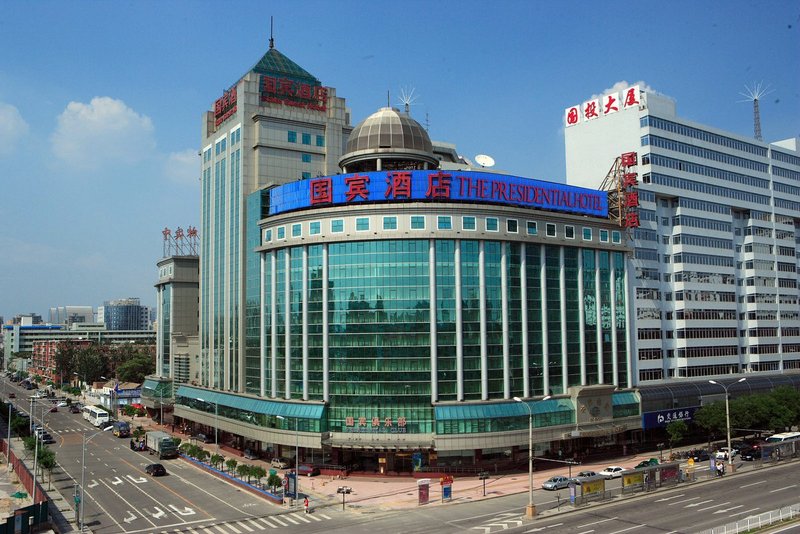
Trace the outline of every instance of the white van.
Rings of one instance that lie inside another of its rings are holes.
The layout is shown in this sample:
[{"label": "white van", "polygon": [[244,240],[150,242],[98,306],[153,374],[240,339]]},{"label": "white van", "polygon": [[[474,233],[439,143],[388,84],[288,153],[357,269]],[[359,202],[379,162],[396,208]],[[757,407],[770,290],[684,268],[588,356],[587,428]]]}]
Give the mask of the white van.
[{"label": "white van", "polygon": [[784,433],[775,434],[767,438],[766,441],[768,443],[779,443],[784,441],[796,439],[800,438],[800,432],[788,432]]}]

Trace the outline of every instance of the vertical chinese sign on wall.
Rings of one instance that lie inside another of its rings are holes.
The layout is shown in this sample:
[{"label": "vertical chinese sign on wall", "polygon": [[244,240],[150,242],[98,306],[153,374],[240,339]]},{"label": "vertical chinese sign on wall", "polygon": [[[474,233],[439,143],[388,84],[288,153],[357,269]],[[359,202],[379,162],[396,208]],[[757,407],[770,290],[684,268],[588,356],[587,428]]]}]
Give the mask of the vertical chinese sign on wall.
[{"label": "vertical chinese sign on wall", "polygon": [[623,169],[623,179],[621,185],[623,216],[623,223],[625,227],[629,229],[640,227],[639,214],[638,175],[636,168],[638,161],[636,152],[629,152],[621,155],[621,165]]}]

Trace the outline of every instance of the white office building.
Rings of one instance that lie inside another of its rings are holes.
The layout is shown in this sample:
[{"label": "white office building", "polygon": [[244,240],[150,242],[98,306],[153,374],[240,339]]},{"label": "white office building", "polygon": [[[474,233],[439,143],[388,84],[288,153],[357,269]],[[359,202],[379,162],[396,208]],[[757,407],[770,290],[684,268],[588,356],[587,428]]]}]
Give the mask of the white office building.
[{"label": "white office building", "polygon": [[769,143],[678,118],[675,102],[663,96],[644,92],[637,85],[618,93],[607,94],[565,110],[566,167],[568,184],[598,188],[620,155],[636,152],[638,165],[623,169],[632,179],[618,189],[626,205],[621,216],[636,249],[629,270],[635,274],[629,297],[634,309],[635,328],[629,329],[633,377],[642,386],[677,379],[707,379],[742,373],[772,374],[800,370],[800,313],[796,256],[800,239],[800,157],[797,138]]}]

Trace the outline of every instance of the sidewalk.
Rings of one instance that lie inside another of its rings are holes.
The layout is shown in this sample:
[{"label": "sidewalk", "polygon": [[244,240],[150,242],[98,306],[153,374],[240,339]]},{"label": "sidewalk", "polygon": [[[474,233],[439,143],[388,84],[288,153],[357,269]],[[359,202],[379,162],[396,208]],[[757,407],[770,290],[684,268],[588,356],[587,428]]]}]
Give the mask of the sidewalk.
[{"label": "sidewalk", "polygon": [[[348,487],[352,491],[345,496],[346,508],[350,510],[403,510],[419,506],[418,479],[406,476],[370,476],[353,474],[343,478],[321,475],[314,477],[301,477],[299,482],[300,494],[308,494],[312,508],[323,506],[341,506],[343,496],[336,491],[340,487]],[[428,506],[438,506],[450,503],[469,502],[503,496],[528,492],[528,471],[513,473],[490,473],[490,477],[485,481],[485,497],[484,492],[484,482],[476,477],[455,477],[452,486],[451,499],[445,503],[442,498],[442,487],[436,474],[430,479]],[[641,461],[660,455],[656,450],[618,458],[613,458],[572,466],[571,475],[575,476],[579,471],[588,470],[598,472],[610,465],[619,465],[625,468],[632,468]],[[192,437],[178,430],[172,431],[171,425],[160,425],[149,419],[125,417],[133,428],[141,426],[146,430],[163,430],[188,442]],[[541,484],[553,475],[571,476],[568,465],[534,471],[534,491],[542,493]],[[241,463],[262,466],[268,473],[271,467],[267,461],[258,459],[248,460],[239,454],[235,454],[223,446],[219,453],[228,458],[235,458]],[[215,452],[214,444],[203,445],[210,452]],[[703,469],[705,464],[700,462],[695,469]]]}]

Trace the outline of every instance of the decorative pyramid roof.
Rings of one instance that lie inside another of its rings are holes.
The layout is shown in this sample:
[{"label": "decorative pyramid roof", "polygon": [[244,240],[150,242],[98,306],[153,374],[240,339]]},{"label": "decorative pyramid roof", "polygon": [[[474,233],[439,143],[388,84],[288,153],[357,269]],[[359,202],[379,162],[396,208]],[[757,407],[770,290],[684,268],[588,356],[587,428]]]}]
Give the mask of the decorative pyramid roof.
[{"label": "decorative pyramid roof", "polygon": [[321,85],[320,81],[276,49],[271,47],[255,65],[251,70],[256,73],[285,78],[315,86]]}]

